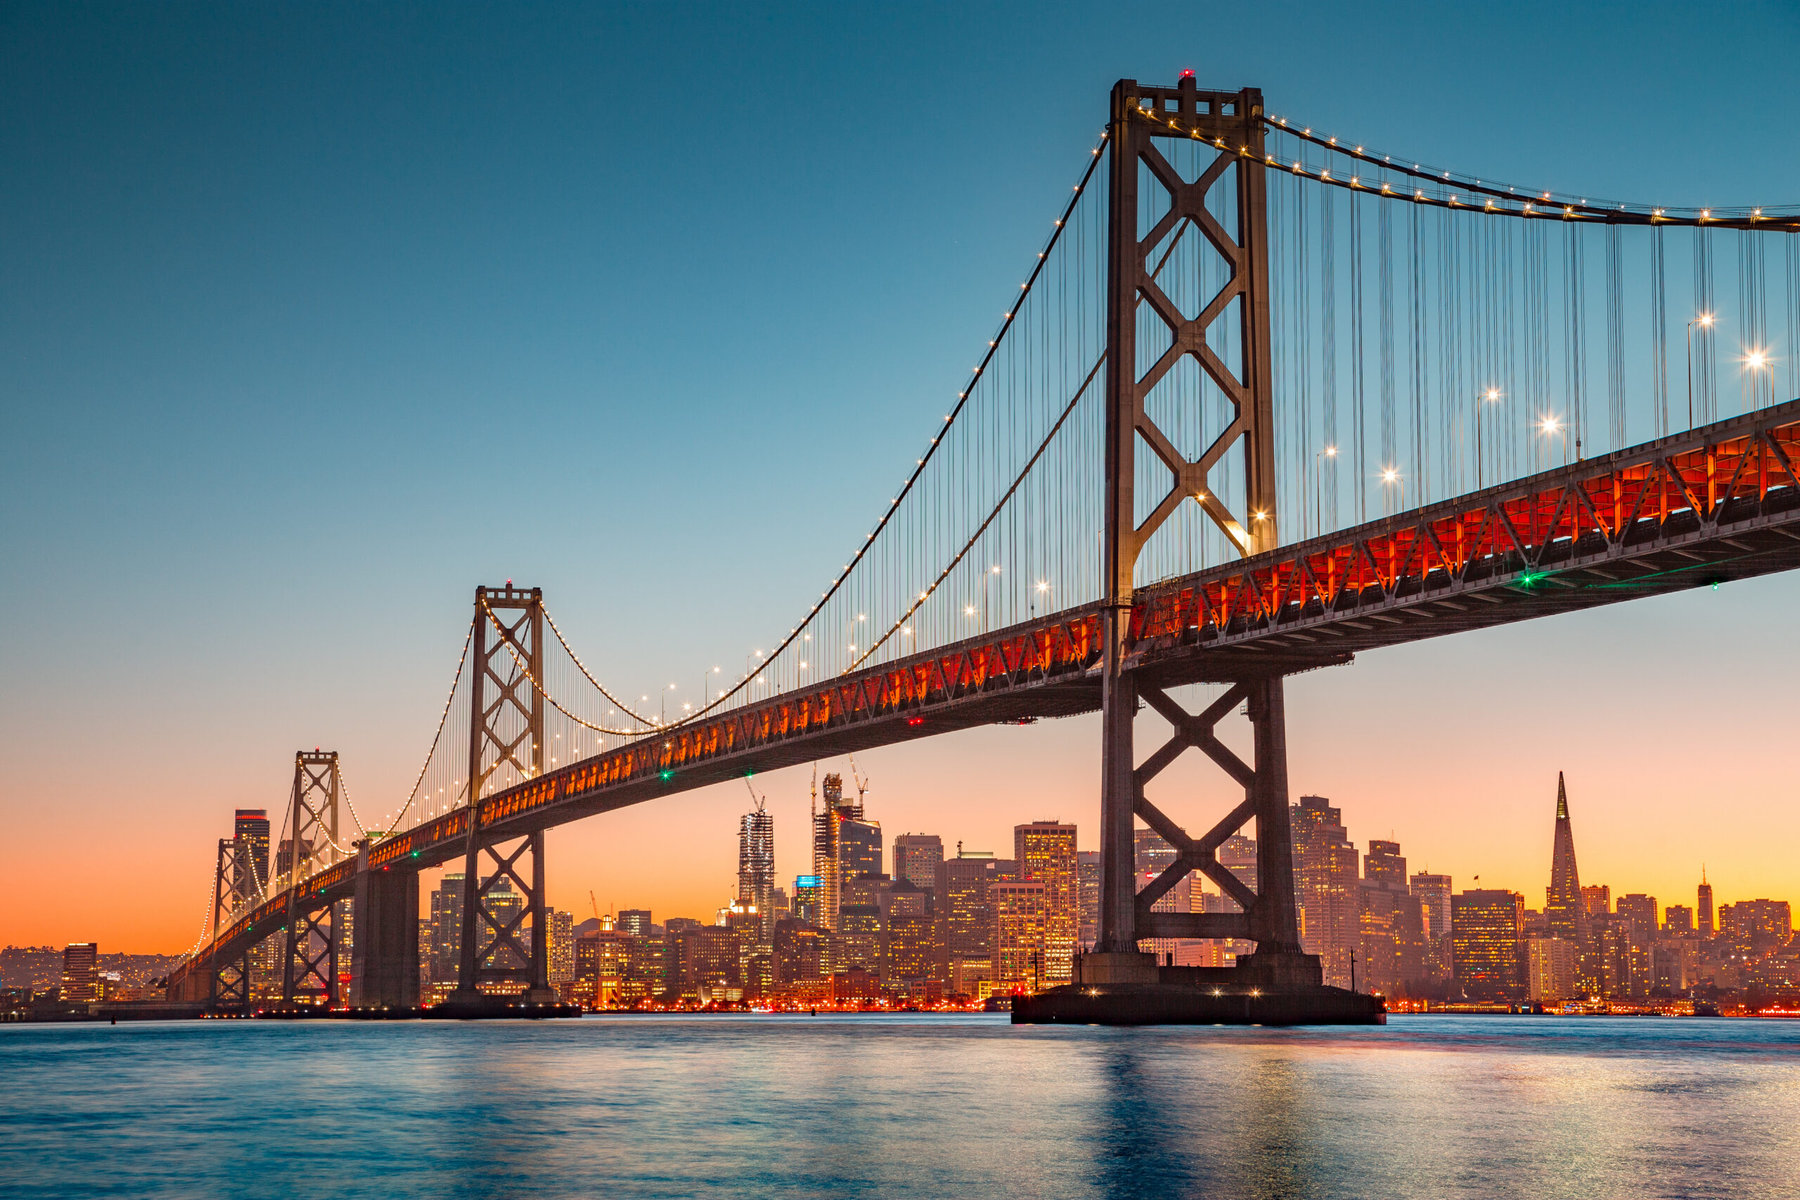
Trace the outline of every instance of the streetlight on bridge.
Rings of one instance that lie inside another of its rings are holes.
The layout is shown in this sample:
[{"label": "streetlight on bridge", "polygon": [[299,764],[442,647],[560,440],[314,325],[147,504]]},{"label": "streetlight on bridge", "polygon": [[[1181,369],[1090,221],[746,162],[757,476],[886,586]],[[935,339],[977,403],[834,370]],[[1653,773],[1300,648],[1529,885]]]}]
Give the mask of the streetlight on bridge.
[{"label": "streetlight on bridge", "polygon": [[1692,429],[1694,425],[1692,353],[1693,329],[1697,323],[1705,331],[1710,331],[1716,323],[1715,315],[1709,312],[1700,314],[1686,323],[1686,368],[1688,403],[1688,428]]}]

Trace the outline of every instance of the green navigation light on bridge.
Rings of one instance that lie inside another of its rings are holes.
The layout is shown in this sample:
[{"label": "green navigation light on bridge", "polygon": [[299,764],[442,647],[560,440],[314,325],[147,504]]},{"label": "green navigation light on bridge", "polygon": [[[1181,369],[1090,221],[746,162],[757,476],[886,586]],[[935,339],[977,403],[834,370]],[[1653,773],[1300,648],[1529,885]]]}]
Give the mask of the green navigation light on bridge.
[{"label": "green navigation light on bridge", "polygon": [[663,769],[659,774],[662,781],[667,782],[673,779],[675,772],[671,769]]}]

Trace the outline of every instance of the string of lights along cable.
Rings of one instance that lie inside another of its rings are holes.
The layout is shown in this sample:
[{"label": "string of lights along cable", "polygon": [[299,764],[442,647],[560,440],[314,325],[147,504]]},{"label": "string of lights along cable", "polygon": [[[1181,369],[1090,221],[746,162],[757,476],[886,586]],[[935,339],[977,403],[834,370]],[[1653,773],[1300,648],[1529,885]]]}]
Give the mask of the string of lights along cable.
[{"label": "string of lights along cable", "polygon": [[[1134,438],[1134,523],[1155,525],[1131,571],[1139,589],[1305,541],[1765,409],[1800,395],[1800,207],[1625,204],[1559,188],[1526,187],[1393,154],[1289,118],[1257,115],[1258,137],[1233,140],[1148,100],[1121,118],[1150,128],[1173,181],[1140,160],[1130,189],[1148,278],[1131,324],[1139,380],[1154,378],[1138,417],[1166,440]],[[335,774],[345,820],[235,904],[233,919],[366,848],[576,763],[637,746],[670,745],[687,731],[892,664],[910,663],[1104,602],[1109,374],[1115,127],[1085,150],[1064,196],[1048,197],[1016,279],[996,281],[991,331],[974,340],[965,375],[894,416],[896,446],[911,438],[890,497],[855,544],[820,564],[816,590],[793,596],[794,621],[757,644],[687,646],[653,679],[625,679],[610,667],[603,630],[565,630],[537,600],[542,622],[519,624],[510,585],[477,605],[412,791],[364,815]],[[1224,381],[1248,377],[1243,296],[1232,289],[1250,254],[1235,242],[1244,173],[1254,171],[1265,195],[1272,489],[1254,500],[1242,398]],[[1203,208],[1171,220],[1181,188],[1204,188]],[[220,933],[210,907],[195,949]],[[488,733],[472,750],[467,732],[480,716]]]}]

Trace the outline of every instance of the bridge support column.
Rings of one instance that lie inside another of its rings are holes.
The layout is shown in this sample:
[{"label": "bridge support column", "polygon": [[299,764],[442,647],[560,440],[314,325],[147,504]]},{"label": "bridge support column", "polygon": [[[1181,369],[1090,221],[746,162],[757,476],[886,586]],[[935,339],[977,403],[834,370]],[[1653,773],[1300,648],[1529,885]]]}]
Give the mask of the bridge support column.
[{"label": "bridge support column", "polygon": [[333,862],[338,857],[340,777],[337,752],[297,752],[288,823],[291,840],[278,849],[278,868],[289,875],[282,997],[284,1005],[307,1004],[331,1008],[340,1004],[339,959],[341,924],[334,903],[321,903],[300,884],[307,875]]},{"label": "bridge support column", "polygon": [[351,955],[350,1005],[363,1008],[417,1008],[419,1001],[419,881],[417,872],[368,867],[366,848],[361,853],[354,894],[355,932]]},{"label": "bridge support column", "polygon": [[[244,849],[236,838],[219,840],[215,877],[215,899],[212,926],[216,933],[228,924],[238,904],[255,895],[249,865]],[[251,970],[250,949],[246,949],[230,959],[214,956],[207,977],[207,994],[204,998],[211,1010],[226,1012],[247,1012],[251,1002]]]},{"label": "bridge support column", "polygon": [[[1364,1021],[1381,1019],[1379,1001],[1324,987],[1317,958],[1303,954],[1298,935],[1287,790],[1284,694],[1280,672],[1228,681],[1228,690],[1197,715],[1182,708],[1166,689],[1194,678],[1165,677],[1134,636],[1136,566],[1162,525],[1191,501],[1238,553],[1249,558],[1277,547],[1267,210],[1261,92],[1203,92],[1189,75],[1171,89],[1120,81],[1113,90],[1110,122],[1107,362],[1104,450],[1101,904],[1098,943],[1076,966],[1076,983],[1015,1002],[1014,1021],[1122,1023]],[[1145,795],[1145,785],[1188,749],[1200,749],[1244,789],[1244,799],[1201,837],[1191,837]],[[1164,966],[1139,949],[1141,939],[1224,938],[1256,941],[1258,949],[1230,970]],[[1157,420],[1194,403],[1173,372],[1184,360],[1232,411],[1209,445],[1183,443],[1180,425]],[[1170,302],[1164,267],[1192,270],[1213,254],[1225,282],[1192,318]],[[1201,872],[1237,903],[1237,912],[1157,912],[1155,904],[1191,872]],[[1139,818],[1176,851],[1176,862],[1141,890],[1136,890],[1135,831]],[[1259,844],[1256,889],[1218,862],[1217,848],[1253,820]],[[1134,725],[1141,701],[1157,711],[1173,728],[1169,740],[1141,763],[1135,757]],[[1254,764],[1246,764],[1214,734],[1216,724],[1242,704],[1253,724]],[[1169,140],[1217,151],[1190,182],[1158,147]],[[1220,465],[1232,451],[1242,452],[1241,488],[1230,495]],[[1140,359],[1139,331],[1149,316],[1162,323],[1168,336],[1146,339]],[[1191,235],[1195,258],[1175,255],[1182,237]],[[1153,225],[1140,229],[1141,214],[1162,208]],[[1139,494],[1140,465],[1156,486]],[[1234,344],[1238,353],[1219,355],[1213,346]]]},{"label": "bridge support column", "polygon": [[[538,685],[545,621],[541,589],[514,588],[509,580],[505,588],[477,587],[475,598],[469,773],[469,816],[465,857],[458,985],[446,1007],[475,1016],[513,997],[527,1004],[550,1005],[558,999],[548,985],[544,833],[495,830],[483,799],[495,786],[533,778],[541,772],[544,758],[545,699]],[[529,855],[529,871],[521,862]]]}]

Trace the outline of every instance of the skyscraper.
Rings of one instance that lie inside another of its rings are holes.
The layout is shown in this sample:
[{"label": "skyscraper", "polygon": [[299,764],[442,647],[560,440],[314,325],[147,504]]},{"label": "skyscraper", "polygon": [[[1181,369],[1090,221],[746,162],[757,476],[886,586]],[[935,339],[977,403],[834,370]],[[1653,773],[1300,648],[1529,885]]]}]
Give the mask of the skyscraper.
[{"label": "skyscraper", "polygon": [[1428,935],[1433,939],[1440,938],[1451,932],[1452,910],[1452,878],[1448,875],[1421,872],[1412,875],[1410,888],[1412,895],[1420,899],[1425,911]]},{"label": "skyscraper", "polygon": [[818,926],[833,932],[838,931],[842,882],[845,877],[840,863],[842,824],[848,820],[860,820],[863,813],[860,801],[852,802],[844,800],[841,774],[833,772],[822,779],[823,806],[815,806],[812,814],[813,832],[813,875],[816,879],[818,900],[814,921]]},{"label": "skyscraper", "polygon": [[1049,951],[1050,913],[1046,885],[1040,880],[999,882],[994,885],[996,920],[994,979],[999,990],[1036,992],[1049,985],[1046,969]]},{"label": "skyscraper", "polygon": [[1506,890],[1476,889],[1457,894],[1453,900],[1454,975],[1466,994],[1473,1000],[1517,1002],[1526,999],[1527,984],[1523,937],[1523,896]]},{"label": "skyscraper", "polygon": [[1077,941],[1083,947],[1092,947],[1098,940],[1101,858],[1099,851],[1077,851],[1078,923]]},{"label": "skyscraper", "polygon": [[1561,938],[1579,947],[1585,943],[1588,930],[1587,910],[1578,871],[1563,774],[1559,772],[1558,778],[1551,879],[1546,895],[1545,919],[1548,932],[1553,937]]},{"label": "skyscraper", "polygon": [[991,852],[964,851],[959,844],[957,856],[944,863],[945,891],[942,904],[943,938],[949,968],[953,973],[959,963],[978,961],[992,963],[996,922],[993,889],[999,878],[999,865]]},{"label": "skyscraper", "polygon": [[941,838],[936,835],[906,833],[895,837],[892,850],[892,876],[896,881],[903,880],[936,896],[940,886],[939,874],[944,860],[944,848]]},{"label": "skyscraper", "polygon": [[1364,857],[1364,881],[1367,885],[1405,894],[1408,890],[1405,857],[1401,855],[1399,843],[1392,841],[1371,839],[1368,850]]},{"label": "skyscraper", "polygon": [[64,950],[60,998],[64,1006],[84,1006],[102,1000],[98,967],[97,943],[69,943]]},{"label": "skyscraper", "polygon": [[431,978],[438,982],[452,982],[458,979],[460,948],[464,875],[460,872],[446,872],[442,877],[438,888],[430,894],[430,917],[432,928]]},{"label": "skyscraper", "polygon": [[1360,940],[1361,884],[1358,853],[1348,839],[1339,811],[1324,797],[1303,795],[1291,810],[1294,872],[1303,946],[1307,953],[1320,955],[1326,985],[1351,987],[1351,958]]},{"label": "skyscraper", "polygon": [[1699,932],[1702,937],[1709,937],[1715,932],[1713,890],[1706,878],[1705,871],[1703,866],[1702,879],[1698,887],[1697,900],[1697,923]]},{"label": "skyscraper", "polygon": [[757,942],[767,942],[771,931],[772,895],[774,888],[774,847],[772,814],[765,811],[759,799],[754,811],[743,814],[740,822],[739,841],[738,903],[756,913]]},{"label": "skyscraper", "polygon": [[258,888],[268,883],[270,876],[270,823],[265,810],[238,809],[235,813],[234,834],[243,863],[247,868],[243,893],[237,897],[240,901],[248,900]]},{"label": "skyscraper", "polygon": [[1044,821],[1015,826],[1015,854],[1023,879],[1043,883],[1045,912],[1043,987],[1070,982],[1079,917],[1076,860],[1076,826],[1053,821]]}]

